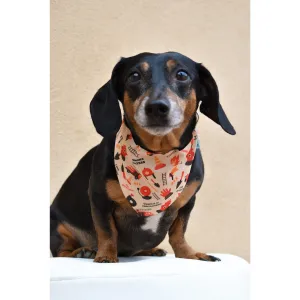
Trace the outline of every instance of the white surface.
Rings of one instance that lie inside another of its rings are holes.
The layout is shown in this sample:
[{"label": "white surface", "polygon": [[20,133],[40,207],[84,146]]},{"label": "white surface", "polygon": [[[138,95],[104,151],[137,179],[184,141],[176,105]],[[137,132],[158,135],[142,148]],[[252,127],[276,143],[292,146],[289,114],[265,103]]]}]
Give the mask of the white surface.
[{"label": "white surface", "polygon": [[119,263],[113,264],[98,264],[89,259],[69,258],[51,258],[51,300],[75,300],[92,299],[110,300],[119,299],[158,300],[162,299],[181,300],[244,300],[249,299],[249,287],[250,267],[246,260],[232,255],[214,254],[222,260],[221,262],[208,262],[175,258],[172,254],[165,257],[143,257],[121,258]]}]

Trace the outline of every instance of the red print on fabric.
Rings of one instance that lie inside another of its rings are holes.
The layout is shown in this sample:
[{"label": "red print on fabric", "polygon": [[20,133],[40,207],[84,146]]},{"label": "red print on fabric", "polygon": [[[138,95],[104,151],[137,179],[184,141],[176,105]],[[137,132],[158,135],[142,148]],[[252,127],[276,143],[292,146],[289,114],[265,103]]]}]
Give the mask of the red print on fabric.
[{"label": "red print on fabric", "polygon": [[133,175],[136,180],[140,179],[142,177],[140,173],[138,173],[138,171],[132,166],[127,166],[126,168],[127,172]]},{"label": "red print on fabric", "polygon": [[195,142],[197,138],[196,132],[193,132],[193,137],[189,144],[181,150],[173,150],[165,154],[158,154],[147,151],[135,144],[130,131],[123,122],[116,138],[114,156],[117,175],[122,191],[125,197],[136,212],[146,217],[152,216],[165,210],[176,200],[185,187],[195,155]]},{"label": "red print on fabric", "polygon": [[121,148],[121,156],[123,161],[125,161],[125,159],[128,154],[127,153],[126,147],[124,144]]},{"label": "red print on fabric", "polygon": [[170,200],[166,202],[161,206],[160,210],[163,211],[167,209],[170,205],[171,204],[171,200]]}]

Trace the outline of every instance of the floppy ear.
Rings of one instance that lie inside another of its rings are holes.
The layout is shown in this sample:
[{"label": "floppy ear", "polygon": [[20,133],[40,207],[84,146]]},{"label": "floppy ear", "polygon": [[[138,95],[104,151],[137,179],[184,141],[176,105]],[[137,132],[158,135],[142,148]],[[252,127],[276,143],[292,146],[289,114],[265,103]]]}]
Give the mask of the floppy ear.
[{"label": "floppy ear", "polygon": [[119,107],[116,82],[119,75],[117,71],[119,68],[120,63],[118,63],[113,70],[111,79],[103,86],[99,89],[93,98],[90,104],[90,111],[92,120],[97,132],[104,137],[117,132],[121,126],[122,120],[120,107]]},{"label": "floppy ear", "polygon": [[221,126],[223,130],[232,135],[236,134],[235,130],[228,119],[219,101],[219,93],[217,85],[214,79],[209,71],[201,64],[197,64],[198,72],[199,77],[202,91],[201,95],[201,99],[202,102],[200,106],[200,112]]}]

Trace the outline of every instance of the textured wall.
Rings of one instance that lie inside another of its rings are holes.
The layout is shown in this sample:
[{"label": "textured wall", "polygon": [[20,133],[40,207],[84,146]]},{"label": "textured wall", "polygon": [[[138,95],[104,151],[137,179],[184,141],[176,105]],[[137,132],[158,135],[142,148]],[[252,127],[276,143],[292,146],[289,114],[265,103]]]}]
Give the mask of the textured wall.
[{"label": "textured wall", "polygon": [[[183,0],[179,1],[169,0],[162,1],[154,0],[135,1],[61,0],[51,2],[51,200],[83,154],[101,140],[92,124],[89,113],[89,103],[96,90],[109,79],[113,66],[121,56],[131,56],[140,52],[163,52],[171,50],[178,51],[205,65],[211,71],[219,86],[221,103],[237,132],[237,136],[231,136],[222,131],[221,128],[202,115],[198,124],[206,172],[204,183],[197,197],[197,203],[190,220],[187,233],[187,240],[199,251],[232,253],[249,260],[249,228],[250,168],[249,93],[249,0]],[[164,247],[171,251],[169,244],[164,240]]]}]

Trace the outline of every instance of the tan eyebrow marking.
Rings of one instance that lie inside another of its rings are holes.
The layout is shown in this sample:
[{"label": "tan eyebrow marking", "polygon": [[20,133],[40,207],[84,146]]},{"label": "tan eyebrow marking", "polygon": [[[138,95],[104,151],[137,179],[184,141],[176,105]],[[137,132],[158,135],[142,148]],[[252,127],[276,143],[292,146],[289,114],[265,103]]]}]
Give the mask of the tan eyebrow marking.
[{"label": "tan eyebrow marking", "polygon": [[169,71],[171,71],[177,64],[177,62],[173,59],[169,59],[171,60],[168,60],[166,64]]},{"label": "tan eyebrow marking", "polygon": [[148,63],[146,62],[142,62],[141,64],[141,68],[144,72],[148,71],[149,67],[150,67]]}]

